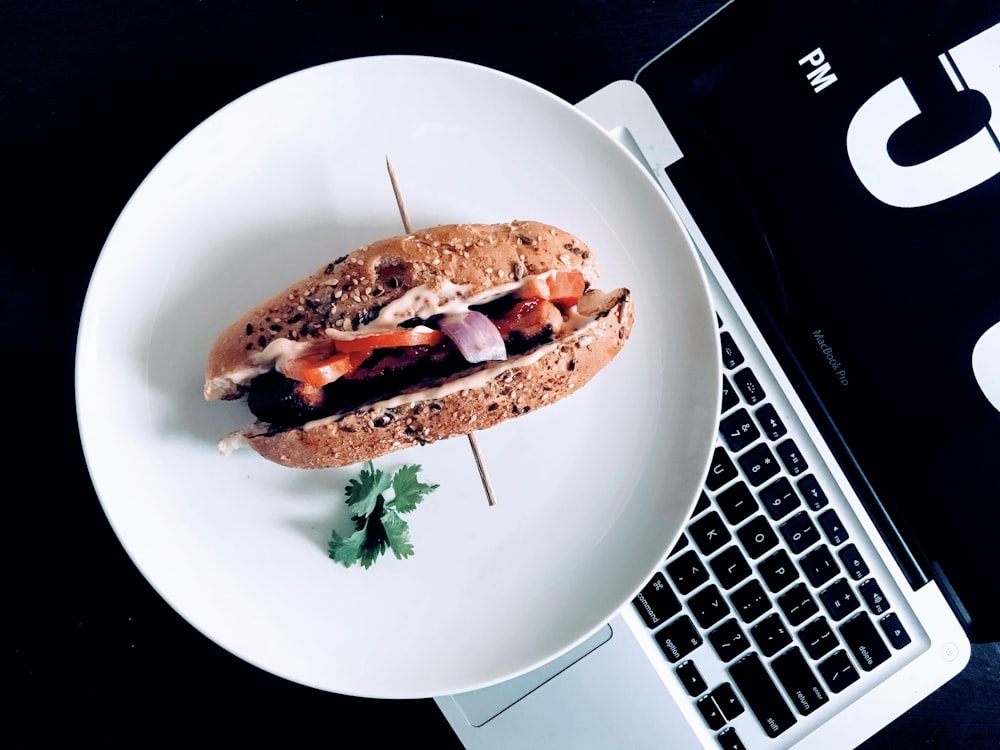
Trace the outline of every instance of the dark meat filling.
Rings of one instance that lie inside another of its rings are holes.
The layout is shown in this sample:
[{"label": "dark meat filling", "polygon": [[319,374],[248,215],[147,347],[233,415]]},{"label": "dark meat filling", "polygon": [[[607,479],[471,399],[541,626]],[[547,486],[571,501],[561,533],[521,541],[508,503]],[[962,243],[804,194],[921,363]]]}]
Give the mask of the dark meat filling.
[{"label": "dark meat filling", "polygon": [[[379,349],[355,371],[319,389],[288,378],[275,370],[255,377],[251,382],[248,397],[249,408],[258,419],[278,427],[299,426],[309,421],[351,411],[398,395],[435,387],[447,381],[473,373],[490,365],[486,363],[470,364],[459,352],[449,339],[433,347],[421,346]],[[548,328],[528,338],[518,331],[511,331],[506,339],[508,357],[518,356],[537,346],[552,340],[552,329]]]}]

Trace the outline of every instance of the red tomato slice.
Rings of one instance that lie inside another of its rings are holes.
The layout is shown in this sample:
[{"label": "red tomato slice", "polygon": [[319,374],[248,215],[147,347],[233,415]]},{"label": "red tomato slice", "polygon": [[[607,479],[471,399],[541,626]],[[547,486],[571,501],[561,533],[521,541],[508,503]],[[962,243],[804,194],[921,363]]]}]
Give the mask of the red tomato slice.
[{"label": "red tomato slice", "polygon": [[340,378],[356,369],[371,355],[371,350],[364,351],[346,353],[336,352],[332,354],[322,353],[304,355],[287,361],[284,366],[283,374],[287,377],[315,387],[322,387]]},{"label": "red tomato slice", "polygon": [[536,299],[547,300],[561,307],[567,307],[576,304],[585,290],[586,284],[583,274],[578,271],[556,271],[540,279],[536,278],[530,279],[521,287],[520,295],[524,299]]},{"label": "red tomato slice", "polygon": [[444,340],[445,336],[441,331],[426,329],[405,329],[401,328],[360,337],[335,341],[335,347],[338,352],[357,352],[366,351],[370,352],[375,349],[414,346],[433,346]]},{"label": "red tomato slice", "polygon": [[585,280],[583,274],[578,271],[560,271],[550,275],[547,279],[549,291],[549,301],[557,305],[575,305],[585,291]]}]

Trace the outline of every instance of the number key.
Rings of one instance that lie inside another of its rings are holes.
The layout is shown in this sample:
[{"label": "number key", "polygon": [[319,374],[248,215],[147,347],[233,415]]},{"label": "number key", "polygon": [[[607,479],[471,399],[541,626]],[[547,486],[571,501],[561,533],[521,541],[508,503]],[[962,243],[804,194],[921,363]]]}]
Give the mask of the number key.
[{"label": "number key", "polygon": [[766,443],[761,443],[740,456],[738,460],[752,485],[760,486],[773,477],[781,470],[777,460]]},{"label": "number key", "polygon": [[738,452],[756,441],[760,436],[760,432],[745,409],[740,409],[721,421],[720,426],[720,433],[731,451]]},{"label": "number key", "polygon": [[819,533],[806,512],[802,511],[798,513],[779,527],[791,550],[795,554],[801,553],[819,540]]},{"label": "number key", "polygon": [[782,477],[761,490],[759,494],[766,509],[773,520],[779,520],[790,513],[801,504],[801,500],[792,487],[790,482],[786,478]]}]

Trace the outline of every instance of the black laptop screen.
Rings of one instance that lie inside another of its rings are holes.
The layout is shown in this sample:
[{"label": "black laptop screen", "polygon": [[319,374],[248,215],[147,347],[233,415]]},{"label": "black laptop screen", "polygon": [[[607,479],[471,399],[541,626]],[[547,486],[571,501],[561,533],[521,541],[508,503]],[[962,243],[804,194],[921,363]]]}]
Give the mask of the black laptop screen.
[{"label": "black laptop screen", "polygon": [[974,639],[1000,639],[1000,621],[992,605],[1000,596],[994,548],[1000,531],[1000,412],[990,401],[971,367],[974,347],[1000,317],[1000,9],[977,3],[832,2],[824,4],[737,0],[643,69],[636,79],[652,98],[685,155],[672,175],[744,297],[772,324],[765,329],[809,385],[871,487],[899,525],[916,539],[931,568],[941,568],[971,615]]}]

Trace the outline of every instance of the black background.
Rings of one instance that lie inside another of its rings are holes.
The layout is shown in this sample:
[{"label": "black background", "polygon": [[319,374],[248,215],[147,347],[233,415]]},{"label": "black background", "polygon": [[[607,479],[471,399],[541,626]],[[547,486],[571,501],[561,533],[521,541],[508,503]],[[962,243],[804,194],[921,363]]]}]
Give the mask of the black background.
[{"label": "black background", "polygon": [[[8,0],[0,6],[0,153],[3,175],[0,268],[6,359],[2,384],[6,477],[2,581],[4,701],[0,733],[6,747],[49,747],[70,743],[109,748],[176,746],[331,746],[363,739],[370,748],[393,747],[424,740],[441,749],[461,747],[430,700],[381,702],[333,695],[281,680],[241,661],[201,636],[166,605],[137,572],[112,532],[92,489],[79,445],[73,398],[73,360],[78,320],[90,273],[114,221],[147,172],[187,132],[224,104],[265,82],[311,65],[360,55],[410,53],[446,56],[496,67],[576,101],[616,79],[631,78],[640,65],[709,15],[720,3],[707,0],[568,0],[494,3],[370,1],[362,8],[337,2],[222,2],[175,0],[33,2]],[[969,670],[869,743],[871,747],[992,747],[1000,737],[995,711],[1000,704],[1000,656],[994,644],[976,647]]]}]

